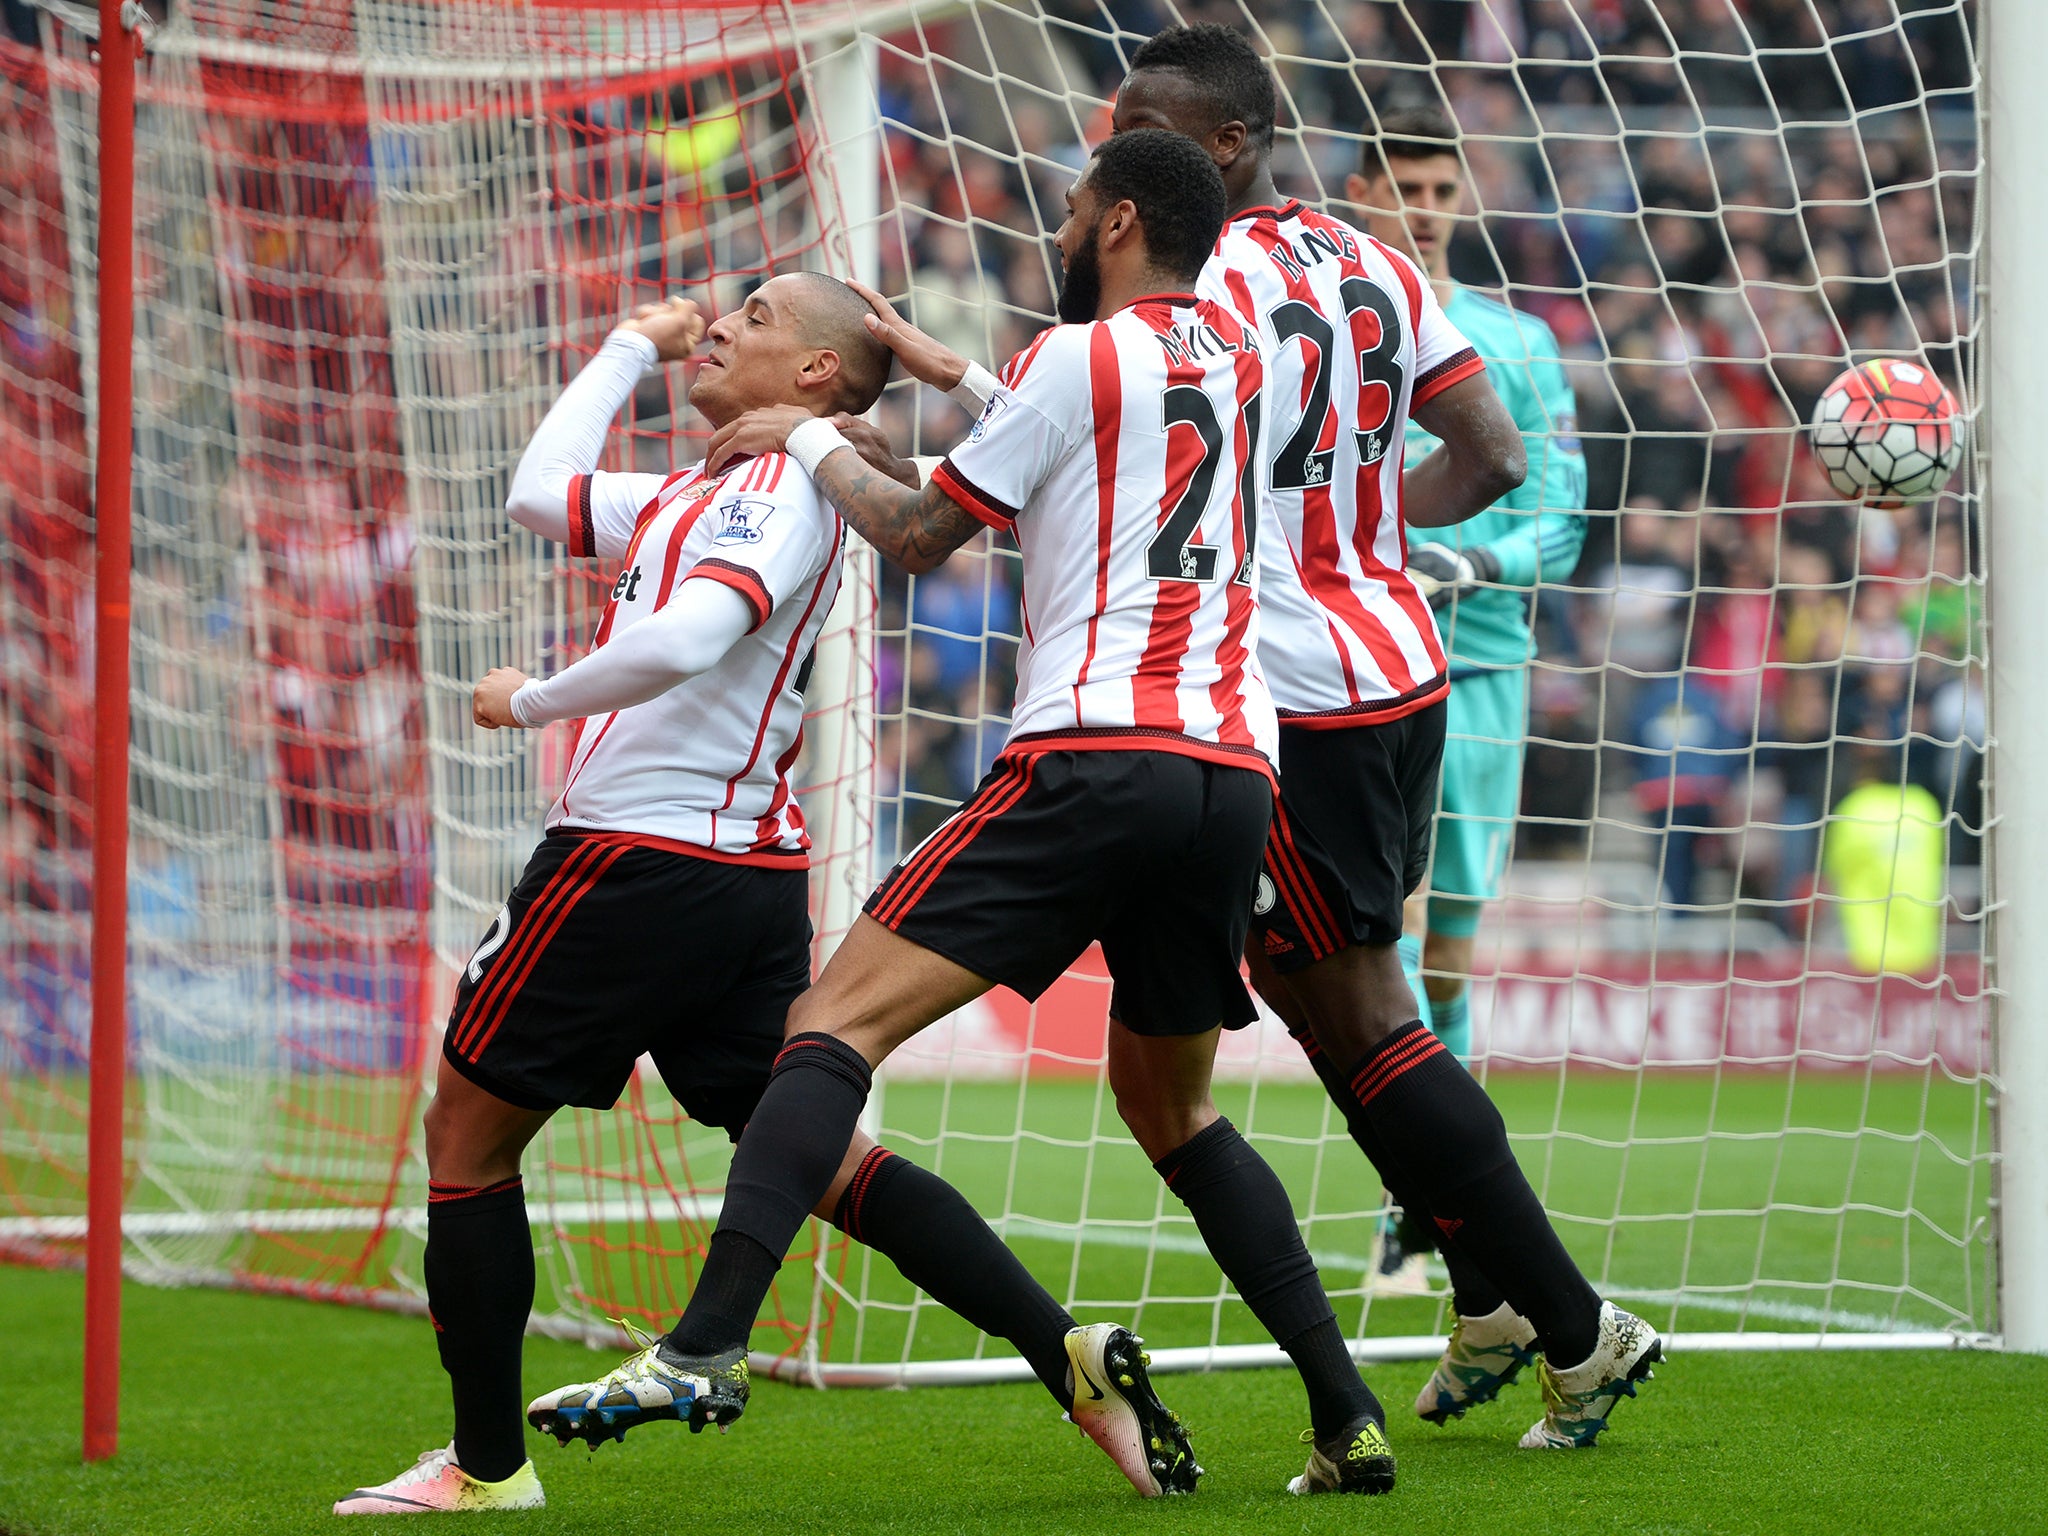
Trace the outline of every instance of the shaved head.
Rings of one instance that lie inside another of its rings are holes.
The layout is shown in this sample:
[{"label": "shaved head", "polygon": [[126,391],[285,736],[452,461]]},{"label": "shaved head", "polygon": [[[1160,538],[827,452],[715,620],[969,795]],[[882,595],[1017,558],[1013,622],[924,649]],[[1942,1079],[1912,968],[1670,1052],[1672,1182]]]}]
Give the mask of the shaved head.
[{"label": "shaved head", "polygon": [[847,284],[821,273],[802,271],[772,277],[755,289],[738,309],[720,317],[706,330],[711,347],[690,390],[689,401],[717,427],[752,409],[772,405],[795,405],[825,417],[842,410],[858,416],[875,404],[887,380],[893,354],[866,329],[870,306]]},{"label": "shaved head", "polygon": [[845,283],[826,274],[803,270],[784,279],[801,285],[796,321],[806,345],[835,352],[839,360],[839,408],[857,416],[870,408],[880,396],[892,364],[892,353],[866,329],[865,319],[873,312],[866,300]]}]

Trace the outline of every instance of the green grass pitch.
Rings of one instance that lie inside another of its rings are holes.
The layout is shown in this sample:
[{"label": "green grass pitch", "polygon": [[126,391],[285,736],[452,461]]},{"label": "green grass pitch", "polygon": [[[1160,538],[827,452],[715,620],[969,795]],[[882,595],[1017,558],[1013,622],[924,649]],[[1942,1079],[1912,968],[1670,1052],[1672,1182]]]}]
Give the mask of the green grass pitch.
[{"label": "green grass pitch", "polygon": [[[1826,1317],[1839,1330],[1983,1331],[1988,1325],[1987,1131],[1980,1085],[1902,1075],[1596,1072],[1576,1065],[1567,1073],[1494,1073],[1487,1084],[1515,1133],[1517,1150],[1579,1262],[1597,1283],[1668,1331],[1811,1331]],[[1110,1098],[1089,1081],[1033,1080],[1020,1092],[1016,1083],[890,1084],[882,1102],[888,1142],[953,1181],[1000,1229],[1029,1265],[1082,1316],[1131,1322],[1159,1345],[1265,1342],[1255,1321],[1225,1293],[1190,1221],[1119,1125]],[[1432,1334],[1448,1324],[1437,1302],[1369,1297],[1365,1285],[1382,1193],[1317,1086],[1292,1083],[1218,1086],[1219,1106],[1248,1132],[1285,1182],[1346,1329],[1367,1336]],[[973,1330],[912,1293],[886,1262],[854,1249],[842,1282],[872,1303],[859,1317],[842,1309],[825,1351],[834,1360],[955,1358],[976,1348]],[[649,1227],[623,1222],[571,1232],[542,1283],[577,1280],[661,1325],[683,1298],[643,1260]],[[708,1185],[723,1179],[723,1135],[688,1131],[691,1173]],[[528,1186],[573,1196],[586,1188],[582,1168],[549,1170],[529,1160]],[[811,1293],[809,1270],[793,1264],[781,1292],[800,1301]],[[596,1137],[569,1140],[570,1156],[589,1157]]]},{"label": "green grass pitch", "polygon": [[[1538,1411],[1533,1382],[1444,1431],[1408,1417],[1426,1363],[1368,1368],[1390,1412],[1402,1483],[1390,1500],[1296,1502],[1279,1491],[1301,1462],[1299,1384],[1281,1370],[1162,1377],[1162,1391],[1191,1423],[1208,1475],[1195,1498],[1146,1506],[1030,1385],[822,1393],[764,1382],[747,1420],[724,1439],[654,1425],[595,1455],[534,1443],[551,1506],[535,1516],[477,1517],[463,1529],[671,1531],[714,1523],[720,1531],[1308,1531],[1377,1528],[1485,1532],[2015,1532],[2042,1529],[2037,1419],[2048,1394],[2048,1361],[1971,1352],[1723,1354],[1680,1351],[1595,1452],[1531,1457],[1512,1444]],[[1586,1268],[1663,1326],[1809,1330],[1817,1307],[1856,1327],[1984,1324],[1984,1114],[1977,1086],[1901,1076],[1603,1074],[1496,1074],[1490,1085],[1518,1136],[1518,1148]],[[0,1268],[16,1435],[0,1462],[0,1536],[324,1530],[330,1500],[357,1482],[386,1479],[447,1434],[446,1392],[425,1323],[413,1319],[220,1292],[129,1289],[122,1456],[104,1468],[77,1464],[80,1284],[76,1276]],[[1257,1325],[1234,1303],[1092,1083],[891,1086],[885,1113],[900,1148],[938,1165],[987,1211],[1009,1213],[1018,1251],[1086,1317],[1128,1315],[1128,1298],[1154,1297],[1137,1320],[1154,1344],[1254,1341]],[[1288,1184],[1346,1324],[1372,1334],[1423,1334],[1441,1325],[1435,1302],[1364,1300],[1374,1191],[1349,1143],[1316,1144],[1331,1127],[1312,1085],[1219,1089],[1224,1109],[1251,1130]],[[846,1275],[878,1302],[857,1332],[843,1314],[830,1351],[838,1358],[937,1358],[972,1348],[972,1336],[878,1264],[866,1274]],[[531,1390],[589,1376],[606,1358],[577,1346],[530,1339],[525,1374]],[[693,1129],[691,1168],[715,1179],[723,1152]],[[1078,1248],[1061,1230],[1080,1220],[1094,1235]],[[1158,1215],[1165,1243],[1134,1247]],[[666,1304],[656,1284],[638,1292],[653,1313]],[[631,1244],[627,1231],[578,1233]]]},{"label": "green grass pitch", "polygon": [[[1194,1497],[1144,1504],[1032,1385],[834,1393],[762,1383],[747,1418],[726,1437],[652,1425],[595,1454],[533,1438],[550,1506],[532,1514],[462,1517],[463,1532],[838,1532],[1197,1533],[1401,1531],[1555,1533],[2001,1533],[2041,1530],[2039,1412],[2048,1395],[2048,1359],[1960,1353],[1678,1355],[1594,1451],[1567,1455],[1518,1453],[1512,1441],[1536,1410],[1529,1385],[1441,1432],[1405,1416],[1426,1366],[1375,1367],[1368,1375],[1391,1408],[1401,1484],[1388,1499],[1294,1501],[1280,1490],[1301,1462],[1299,1386],[1280,1370],[1163,1378],[1162,1391],[1190,1422],[1208,1474]],[[72,1274],[0,1269],[13,1413],[0,1471],[0,1530],[11,1536],[241,1536],[337,1530],[327,1504],[354,1483],[390,1477],[446,1432],[446,1396],[426,1324],[419,1320],[231,1293],[129,1289],[121,1453],[111,1464],[78,1463],[81,1280]],[[582,1347],[531,1340],[525,1370],[531,1386],[587,1374],[594,1357]]]}]

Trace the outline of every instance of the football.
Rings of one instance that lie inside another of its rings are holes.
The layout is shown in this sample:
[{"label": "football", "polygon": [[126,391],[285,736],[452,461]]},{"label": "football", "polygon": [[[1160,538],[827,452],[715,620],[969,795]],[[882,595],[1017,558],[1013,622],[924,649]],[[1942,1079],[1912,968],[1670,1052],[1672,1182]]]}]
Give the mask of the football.
[{"label": "football", "polygon": [[1857,365],[1838,376],[1824,391],[1816,407],[1812,427],[1813,448],[1835,490],[1848,500],[1910,504],[1935,496],[1953,474],[1962,452],[1960,412],[1954,396],[1934,373],[1922,364],[1899,359],[1877,359]]}]

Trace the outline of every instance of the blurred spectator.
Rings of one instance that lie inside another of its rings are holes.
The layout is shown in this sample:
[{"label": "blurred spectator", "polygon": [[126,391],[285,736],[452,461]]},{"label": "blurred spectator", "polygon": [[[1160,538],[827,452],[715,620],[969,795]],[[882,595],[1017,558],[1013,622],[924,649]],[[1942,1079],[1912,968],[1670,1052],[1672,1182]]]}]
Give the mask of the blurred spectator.
[{"label": "blurred spectator", "polygon": [[1821,829],[1831,803],[1831,777],[1835,750],[1834,707],[1829,672],[1801,668],[1786,673],[1778,698],[1775,724],[1758,748],[1758,768],[1774,780],[1776,811],[1767,818],[1781,828],[1776,849],[1765,861],[1775,869],[1772,894],[1781,903],[1780,920],[1794,939],[1805,936],[1805,903],[1811,898],[1817,882]]},{"label": "blurred spectator", "polygon": [[1940,959],[1946,883],[1941,807],[1924,787],[1899,781],[1899,753],[1882,747],[1858,747],[1851,755],[1855,784],[1834,809],[1826,828],[1823,865],[1828,889],[1834,900],[1850,962],[1858,971],[1921,975],[1931,970]]},{"label": "blurred spectator", "polygon": [[973,357],[985,356],[989,351],[985,318],[996,295],[996,285],[988,281],[975,255],[969,230],[960,225],[934,220],[927,222],[923,242],[924,255],[912,277],[913,322],[957,352]]},{"label": "blurred spectator", "polygon": [[1905,598],[1899,606],[1899,620],[1916,643],[1916,649],[1939,657],[1958,660],[1981,654],[1981,600],[1978,587],[1969,572],[1961,523],[1946,520],[1935,527],[1929,580]]},{"label": "blurred spectator", "polygon": [[1726,725],[1718,710],[1698,688],[1688,690],[1680,678],[1657,678],[1645,684],[1639,693],[1631,733],[1636,802],[1654,830],[1662,831],[1662,888],[1665,901],[1681,911],[1695,906],[1702,839],[1712,835],[1717,809],[1738,772],[1746,742]]}]

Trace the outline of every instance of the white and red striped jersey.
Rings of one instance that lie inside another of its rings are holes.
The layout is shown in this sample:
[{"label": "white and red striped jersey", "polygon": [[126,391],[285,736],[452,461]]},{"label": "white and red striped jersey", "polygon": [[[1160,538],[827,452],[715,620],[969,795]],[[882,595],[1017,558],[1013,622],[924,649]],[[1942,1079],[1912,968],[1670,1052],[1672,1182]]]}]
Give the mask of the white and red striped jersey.
[{"label": "white and red striped jersey", "polygon": [[1267,360],[1267,460],[1261,515],[1271,534],[1262,545],[1260,659],[1284,723],[1335,727],[1390,719],[1432,703],[1448,688],[1445,653],[1429,606],[1406,573],[1406,543],[1400,515],[1404,428],[1411,408],[1484,368],[1475,351],[1445,316],[1425,276],[1409,259],[1344,223],[1291,202],[1283,208],[1248,208],[1228,222],[1198,284],[1199,291],[1257,328]]},{"label": "white and red striped jersey", "polygon": [[810,842],[787,778],[799,747],[809,660],[839,585],[845,526],[799,465],[781,453],[743,461],[708,481],[699,463],[671,477],[636,513],[622,491],[645,483],[639,475],[576,475],[567,490],[571,553],[620,560],[620,569],[595,631],[592,652],[661,610],[684,580],[713,580],[736,590],[754,611],[754,625],[716,665],[651,700],[582,720],[563,791],[547,815],[546,825],[632,834],[650,842],[729,861],[802,867]]},{"label": "white and red striped jersey", "polygon": [[1011,361],[970,435],[934,472],[934,480],[960,505],[994,528],[1013,530],[1022,552],[1024,636],[1008,752],[1103,746],[1144,747],[1266,768],[1277,747],[1272,702],[1258,667],[1254,545],[1262,367],[1256,335],[1226,310],[1186,294],[1148,296],[1100,322],[1051,328]]}]

